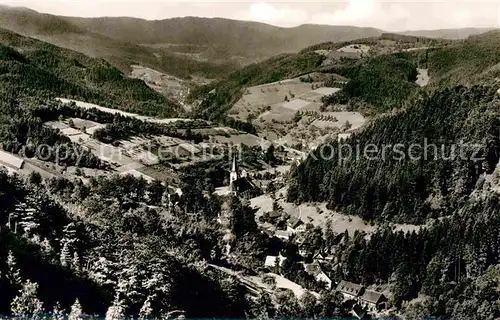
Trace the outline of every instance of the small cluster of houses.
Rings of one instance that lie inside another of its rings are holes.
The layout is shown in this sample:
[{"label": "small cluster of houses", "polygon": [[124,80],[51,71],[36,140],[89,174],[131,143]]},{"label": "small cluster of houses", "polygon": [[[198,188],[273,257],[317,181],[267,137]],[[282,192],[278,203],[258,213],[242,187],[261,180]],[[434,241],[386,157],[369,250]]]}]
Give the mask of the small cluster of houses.
[{"label": "small cluster of houses", "polygon": [[[305,263],[303,265],[306,272],[310,275],[314,277],[317,282],[324,283],[325,286],[329,291],[332,287],[333,281],[328,276],[322,269],[320,264],[316,259],[314,262],[309,264]],[[276,265],[282,266],[284,261],[288,258],[281,255],[275,256],[267,256],[264,262],[264,267],[272,270]]]},{"label": "small cluster of houses", "polygon": [[[336,291],[340,292],[343,296],[345,301],[353,301],[360,307],[369,312],[375,312],[387,309],[387,304],[388,300],[383,293],[367,289],[362,285],[342,280],[336,285]],[[314,277],[319,282],[324,283],[326,288],[330,290],[334,287],[334,283],[321,268],[321,264],[317,260],[310,264],[303,263],[306,272]],[[284,262],[287,258],[281,255],[277,256],[267,256],[264,263],[264,267],[272,270],[277,265],[282,266]]]}]

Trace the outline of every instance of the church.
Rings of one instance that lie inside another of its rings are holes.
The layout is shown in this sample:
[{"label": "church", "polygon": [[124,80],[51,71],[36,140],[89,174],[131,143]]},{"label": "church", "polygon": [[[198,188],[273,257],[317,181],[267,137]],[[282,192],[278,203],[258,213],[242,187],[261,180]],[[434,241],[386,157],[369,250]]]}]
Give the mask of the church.
[{"label": "church", "polygon": [[218,188],[216,189],[215,193],[221,196],[230,195],[238,196],[244,198],[249,199],[258,196],[262,193],[260,189],[252,182],[248,174],[245,169],[240,171],[237,166],[236,157],[233,157],[231,170],[229,174],[229,186]]}]

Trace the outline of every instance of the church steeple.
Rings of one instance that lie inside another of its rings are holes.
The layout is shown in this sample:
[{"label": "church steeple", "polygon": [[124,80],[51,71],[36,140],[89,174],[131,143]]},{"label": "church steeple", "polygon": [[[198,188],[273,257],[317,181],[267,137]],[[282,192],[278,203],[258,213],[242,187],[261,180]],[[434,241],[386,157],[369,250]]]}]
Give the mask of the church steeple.
[{"label": "church steeple", "polygon": [[234,180],[235,181],[238,180],[238,173],[236,167],[236,157],[233,157],[232,168],[230,175],[230,185],[232,188]]}]

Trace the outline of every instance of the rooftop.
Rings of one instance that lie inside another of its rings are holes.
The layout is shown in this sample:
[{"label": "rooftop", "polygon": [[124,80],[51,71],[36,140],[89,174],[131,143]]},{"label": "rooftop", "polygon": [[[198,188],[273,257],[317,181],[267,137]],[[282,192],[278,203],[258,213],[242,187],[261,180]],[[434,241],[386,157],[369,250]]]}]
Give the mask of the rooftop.
[{"label": "rooftop", "polygon": [[295,228],[303,224],[302,220],[297,217],[293,216],[291,216],[288,220],[288,224],[291,228]]},{"label": "rooftop", "polygon": [[281,256],[266,256],[265,263],[264,261],[264,266],[269,267],[274,267],[276,264],[276,262],[279,258],[279,265],[281,266],[284,262],[286,259],[286,257],[284,257],[280,255]]},{"label": "rooftop", "polygon": [[352,295],[357,296],[359,295],[363,288],[361,285],[342,280],[338,285],[337,288],[337,290],[342,292],[348,294]]},{"label": "rooftop", "polygon": [[362,296],[361,299],[362,300],[370,303],[377,304],[382,301],[384,297],[385,299],[385,296],[381,293],[369,290],[366,290]]},{"label": "rooftop", "polygon": [[24,163],[24,160],[10,153],[3,151],[0,150],[0,163],[4,164],[10,167],[18,170],[21,169]]}]

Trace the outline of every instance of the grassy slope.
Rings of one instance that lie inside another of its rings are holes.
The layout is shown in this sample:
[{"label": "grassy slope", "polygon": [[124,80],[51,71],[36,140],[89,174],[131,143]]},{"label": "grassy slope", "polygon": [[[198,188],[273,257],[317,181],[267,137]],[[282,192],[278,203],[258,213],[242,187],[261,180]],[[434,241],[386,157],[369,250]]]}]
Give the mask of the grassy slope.
[{"label": "grassy slope", "polygon": [[231,73],[228,77],[213,84],[199,88],[191,93],[191,99],[203,99],[202,103],[195,111],[195,115],[209,119],[221,119],[231,107],[243,94],[244,88],[261,84],[278,81],[289,78],[296,77],[315,70],[319,67],[324,59],[324,57],[314,53],[307,53],[303,54],[291,54],[278,56],[260,63],[250,65],[238,71]]}]

